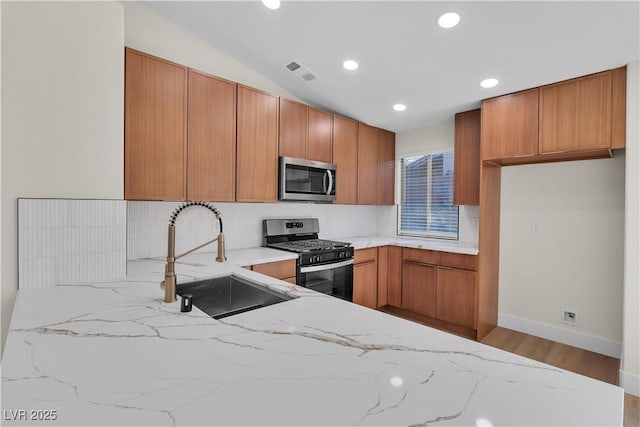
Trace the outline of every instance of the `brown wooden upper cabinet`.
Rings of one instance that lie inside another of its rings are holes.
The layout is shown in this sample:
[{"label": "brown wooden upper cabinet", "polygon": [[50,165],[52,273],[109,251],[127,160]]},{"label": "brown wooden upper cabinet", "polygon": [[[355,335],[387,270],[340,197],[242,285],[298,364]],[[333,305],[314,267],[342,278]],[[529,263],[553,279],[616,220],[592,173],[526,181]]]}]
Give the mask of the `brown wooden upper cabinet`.
[{"label": "brown wooden upper cabinet", "polygon": [[523,91],[482,101],[481,128],[481,159],[486,160],[532,156],[537,155],[538,135],[538,88]]},{"label": "brown wooden upper cabinet", "polygon": [[332,159],[332,115],[327,113],[297,102],[281,98],[280,103],[279,156],[282,156],[313,160],[331,163]]},{"label": "brown wooden upper cabinet", "polygon": [[335,115],[333,117],[333,136],[332,141],[334,162],[337,166],[337,178],[338,184],[336,188],[336,204],[357,204],[357,176],[358,168],[357,164],[358,146],[358,122]]},{"label": "brown wooden upper cabinet", "polygon": [[236,200],[242,202],[265,202],[277,200],[278,128],[278,97],[243,85],[238,85],[237,97],[237,167]]},{"label": "brown wooden upper cabinet", "polygon": [[279,102],[280,113],[279,120],[279,156],[299,158],[307,158],[308,116],[308,110],[307,105],[281,98]]},{"label": "brown wooden upper cabinet", "polygon": [[358,188],[357,195],[357,203],[367,205],[394,205],[395,178],[395,133],[362,123],[358,123],[357,184]]},{"label": "brown wooden upper cabinet", "polygon": [[626,106],[626,67],[615,69],[486,100],[482,102],[481,159],[502,165],[567,160],[610,157],[612,149],[625,147]]},{"label": "brown wooden upper cabinet", "polygon": [[188,113],[188,150],[187,173],[187,200],[235,201],[236,132],[236,83],[225,80],[190,69],[189,74]]},{"label": "brown wooden upper cabinet", "polygon": [[476,109],[471,111],[455,114],[455,121],[454,152],[454,188],[453,203],[456,205],[479,205],[480,158],[481,109]]},{"label": "brown wooden upper cabinet", "polygon": [[357,202],[361,205],[375,205],[377,201],[378,165],[378,132],[377,128],[362,123],[358,123],[358,152],[357,157],[358,183]]},{"label": "brown wooden upper cabinet", "polygon": [[395,175],[395,133],[382,129],[378,129],[378,138],[377,142],[378,158],[377,160],[378,164],[377,205],[394,205]]},{"label": "brown wooden upper cabinet", "polygon": [[187,142],[187,68],[183,66],[127,48],[125,52],[125,175],[125,200],[185,200],[186,192],[186,181],[185,177]]},{"label": "brown wooden upper cabinet", "polygon": [[324,111],[319,110],[312,107],[308,107],[308,159],[331,163],[333,162],[332,147],[333,121],[333,115]]},{"label": "brown wooden upper cabinet", "polygon": [[539,125],[539,150],[541,154],[591,149],[610,148],[611,144],[611,106],[612,84],[611,72],[605,72],[546,86],[540,88],[539,99],[540,120]]}]

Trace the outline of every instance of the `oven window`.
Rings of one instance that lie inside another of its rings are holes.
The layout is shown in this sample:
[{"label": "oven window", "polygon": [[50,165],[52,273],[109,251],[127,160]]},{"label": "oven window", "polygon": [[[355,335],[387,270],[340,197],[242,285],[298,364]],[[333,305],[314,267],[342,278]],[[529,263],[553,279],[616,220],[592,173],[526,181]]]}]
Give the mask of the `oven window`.
[{"label": "oven window", "polygon": [[353,296],[353,265],[336,268],[330,268],[329,264],[326,270],[303,273],[300,273],[297,282],[298,285],[323,293],[338,297],[352,302]]}]

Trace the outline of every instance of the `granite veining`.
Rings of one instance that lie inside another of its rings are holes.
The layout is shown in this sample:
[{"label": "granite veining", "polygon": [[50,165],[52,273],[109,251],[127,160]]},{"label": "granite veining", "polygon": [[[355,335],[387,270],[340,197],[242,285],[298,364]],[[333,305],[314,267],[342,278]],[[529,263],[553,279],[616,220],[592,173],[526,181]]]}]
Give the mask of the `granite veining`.
[{"label": "granite veining", "polygon": [[[478,426],[521,425],[621,425],[623,389],[440,331],[318,293],[238,267],[245,260],[215,264],[211,254],[194,254],[176,262],[179,283],[198,278],[232,274],[260,282],[265,286],[298,298],[216,321],[196,308],[190,313],[179,313],[179,302],[164,304],[159,286],[165,264],[159,259],[129,261],[127,276],[120,279],[19,291],[2,364],[2,393],[3,425],[142,425],[165,426],[200,425],[457,425]],[[30,411],[55,411],[56,420],[29,420]],[[15,419],[20,410],[27,411],[27,420]]]}]

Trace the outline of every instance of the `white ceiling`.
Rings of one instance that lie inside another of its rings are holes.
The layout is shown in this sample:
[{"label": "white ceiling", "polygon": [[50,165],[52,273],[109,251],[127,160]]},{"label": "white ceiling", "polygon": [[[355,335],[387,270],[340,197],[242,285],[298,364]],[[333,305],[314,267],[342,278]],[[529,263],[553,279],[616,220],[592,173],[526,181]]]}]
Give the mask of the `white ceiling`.
[{"label": "white ceiling", "polygon": [[[457,112],[477,107],[481,99],[621,66],[640,58],[640,1],[509,2],[343,1],[283,1],[280,10],[269,10],[257,1],[208,2],[163,1],[144,4],[217,47],[308,103],[370,124],[398,132],[424,127],[448,118]],[[436,25],[437,16],[447,11],[457,11],[463,18],[458,26],[447,31]],[[305,64],[318,78],[306,83],[284,67],[294,60]],[[497,77],[501,83],[493,89],[482,89],[478,82],[487,77]],[[361,66],[355,73],[343,70],[341,63],[348,58],[357,60]],[[394,103],[405,103],[408,108],[403,113],[392,110]]]}]

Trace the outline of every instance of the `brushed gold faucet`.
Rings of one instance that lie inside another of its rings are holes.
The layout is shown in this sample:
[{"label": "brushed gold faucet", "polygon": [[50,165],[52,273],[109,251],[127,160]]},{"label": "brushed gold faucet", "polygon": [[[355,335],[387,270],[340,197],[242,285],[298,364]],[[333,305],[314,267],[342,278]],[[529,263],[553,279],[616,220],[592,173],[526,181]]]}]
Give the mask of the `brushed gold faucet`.
[{"label": "brushed gold faucet", "polygon": [[[216,241],[218,242],[218,249],[216,259],[217,263],[226,261],[222,220],[222,214],[210,203],[198,201],[192,201],[190,202],[185,202],[175,209],[170,218],[168,229],[168,244],[167,259],[165,271],[165,279],[161,284],[165,291],[165,302],[172,302],[176,301],[176,286],[175,263],[176,260]],[[192,206],[200,206],[210,210],[219,222],[220,231],[217,237],[190,250],[177,256],[175,254],[175,222],[180,213],[185,209]]]}]

